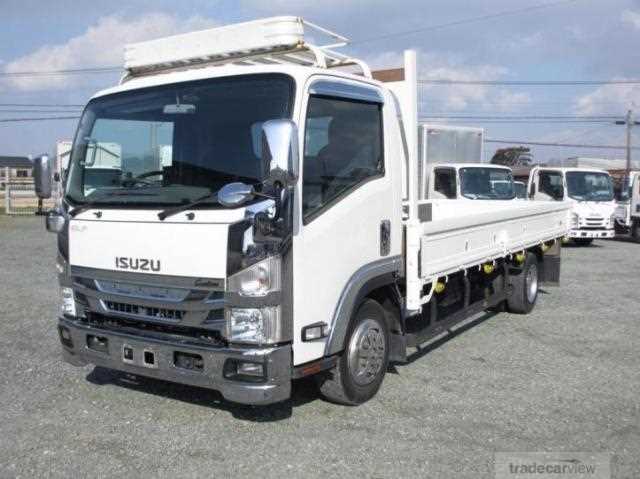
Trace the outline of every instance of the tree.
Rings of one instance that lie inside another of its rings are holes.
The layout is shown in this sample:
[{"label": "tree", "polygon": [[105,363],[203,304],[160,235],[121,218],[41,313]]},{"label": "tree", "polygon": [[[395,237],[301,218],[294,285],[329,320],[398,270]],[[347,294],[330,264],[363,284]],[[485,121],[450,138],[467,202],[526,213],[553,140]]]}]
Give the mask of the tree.
[{"label": "tree", "polygon": [[521,146],[519,147],[509,147],[496,150],[496,151],[491,160],[491,164],[498,164],[512,167],[517,166],[530,166],[533,159],[530,148]]}]

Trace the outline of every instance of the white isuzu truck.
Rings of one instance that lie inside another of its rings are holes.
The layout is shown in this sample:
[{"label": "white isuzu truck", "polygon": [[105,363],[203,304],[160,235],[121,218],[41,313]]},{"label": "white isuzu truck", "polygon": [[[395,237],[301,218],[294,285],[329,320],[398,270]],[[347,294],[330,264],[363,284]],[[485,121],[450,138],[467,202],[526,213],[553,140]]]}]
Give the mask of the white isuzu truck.
[{"label": "white isuzu truck", "polygon": [[[57,232],[62,309],[57,325],[64,358],[73,365],[91,364],[144,376],[215,389],[231,402],[267,404],[288,399],[295,378],[314,375],[325,398],[345,404],[360,404],[376,394],[390,361],[406,361],[408,349],[448,330],[459,321],[493,307],[527,314],[535,305],[540,284],[559,282],[560,240],[567,232],[567,207],[562,203],[473,201],[430,198],[417,187],[424,182],[418,144],[416,53],[407,51],[401,75],[389,84],[375,79],[366,64],[334,50],[347,39],[295,17],[277,17],[129,45],[126,50],[126,73],[119,85],[96,94],[87,105],[77,128],[61,206],[47,216],[47,229]],[[51,189],[48,158],[44,155],[36,160],[37,191],[45,198]],[[94,153],[105,148],[118,152],[118,165],[95,169]],[[330,36],[332,45],[320,47],[307,41],[310,30]]]},{"label": "white isuzu truck", "polygon": [[640,171],[631,171],[623,180],[622,186],[618,200],[617,207],[615,211],[616,229],[620,234],[630,234],[634,241],[640,242]]},{"label": "white isuzu truck", "polygon": [[540,166],[528,170],[528,184],[529,198],[540,201],[548,201],[567,202],[572,206],[568,216],[569,230],[567,238],[579,245],[588,245],[598,238],[613,238],[615,234],[615,217],[616,203],[614,197],[613,181],[609,173],[603,170],[591,168],[579,168]]},{"label": "white isuzu truck", "polygon": [[512,170],[507,166],[483,163],[484,130],[479,128],[420,123],[419,128],[419,166],[424,168],[424,176],[419,171],[419,176],[422,180],[418,186],[418,196],[433,199],[470,200],[515,200],[516,196]]}]

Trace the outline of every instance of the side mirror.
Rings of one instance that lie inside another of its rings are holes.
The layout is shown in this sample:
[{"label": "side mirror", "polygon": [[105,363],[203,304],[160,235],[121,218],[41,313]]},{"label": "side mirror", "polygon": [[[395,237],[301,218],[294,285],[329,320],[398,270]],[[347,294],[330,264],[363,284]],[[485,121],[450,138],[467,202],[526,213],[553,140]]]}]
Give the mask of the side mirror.
[{"label": "side mirror", "polygon": [[296,125],[293,121],[284,119],[266,121],[262,126],[262,159],[266,173],[265,185],[272,187],[279,183],[281,187],[287,187],[292,186],[296,183],[299,174],[298,135],[298,130]]},{"label": "side mirror", "polygon": [[46,231],[54,233],[60,233],[64,229],[65,223],[65,218],[60,212],[56,210],[52,210],[47,213],[46,218]]},{"label": "side mirror", "polygon": [[34,159],[34,168],[33,172],[35,191],[39,199],[49,199],[52,195],[52,166],[48,155],[42,155]]},{"label": "side mirror", "polygon": [[565,190],[563,186],[559,186],[557,191],[556,198],[556,200],[560,201],[564,200],[565,192]]},{"label": "side mirror", "polygon": [[237,182],[227,184],[220,189],[217,194],[218,203],[226,207],[235,207],[243,204],[253,198],[255,192],[253,186],[238,182]]},{"label": "side mirror", "polygon": [[536,189],[535,188],[535,183],[533,182],[532,181],[529,192],[529,197],[530,199],[534,198]]}]

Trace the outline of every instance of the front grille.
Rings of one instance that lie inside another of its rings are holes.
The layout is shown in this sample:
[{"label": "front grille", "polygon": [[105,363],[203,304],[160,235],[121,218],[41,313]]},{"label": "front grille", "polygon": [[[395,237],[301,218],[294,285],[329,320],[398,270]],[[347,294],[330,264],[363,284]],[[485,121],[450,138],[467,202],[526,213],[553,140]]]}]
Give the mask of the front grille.
[{"label": "front grille", "polygon": [[105,308],[111,312],[137,316],[152,319],[160,320],[179,321],[183,319],[185,311],[172,309],[152,307],[144,306],[133,304],[110,301],[104,301]]},{"label": "front grille", "polygon": [[161,340],[172,340],[185,341],[194,344],[198,344],[210,346],[221,347],[226,346],[227,342],[222,335],[221,331],[215,330],[206,330],[178,325],[168,324],[149,323],[141,320],[130,320],[112,317],[107,317],[100,314],[91,312],[82,321],[94,327],[111,331],[119,332],[144,337],[151,337]]},{"label": "front grille", "polygon": [[593,227],[604,227],[606,223],[606,222],[605,218],[599,217],[586,217],[585,222],[586,226]]}]

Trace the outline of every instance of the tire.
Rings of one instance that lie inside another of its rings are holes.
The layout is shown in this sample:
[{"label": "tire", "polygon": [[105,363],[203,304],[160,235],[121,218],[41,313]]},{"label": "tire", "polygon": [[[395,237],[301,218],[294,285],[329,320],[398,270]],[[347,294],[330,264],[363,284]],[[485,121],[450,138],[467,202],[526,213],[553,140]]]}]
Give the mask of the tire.
[{"label": "tire", "polygon": [[389,360],[389,333],[384,311],[379,303],[371,299],[365,299],[360,305],[352,319],[347,337],[345,341],[345,349],[341,354],[335,368],[328,372],[317,376],[318,385],[320,392],[325,399],[340,404],[353,406],[361,404],[372,398],[378,391],[386,373]]},{"label": "tire", "polygon": [[[491,282],[491,294],[496,294],[494,293],[502,292],[505,288],[504,274],[498,274]],[[498,313],[506,311],[506,301],[503,301],[490,308],[489,307],[487,311]]]},{"label": "tire", "polygon": [[633,240],[637,243],[640,243],[640,220],[634,219],[631,228],[631,236]]},{"label": "tire", "polygon": [[507,305],[509,312],[517,314],[529,314],[533,309],[538,298],[539,274],[538,261],[536,256],[529,252],[521,269],[516,271],[509,276],[509,282],[512,287],[512,291],[507,300]]},{"label": "tire", "polygon": [[592,244],[593,242],[593,238],[576,238],[573,240],[576,245],[581,246],[588,246]]}]

